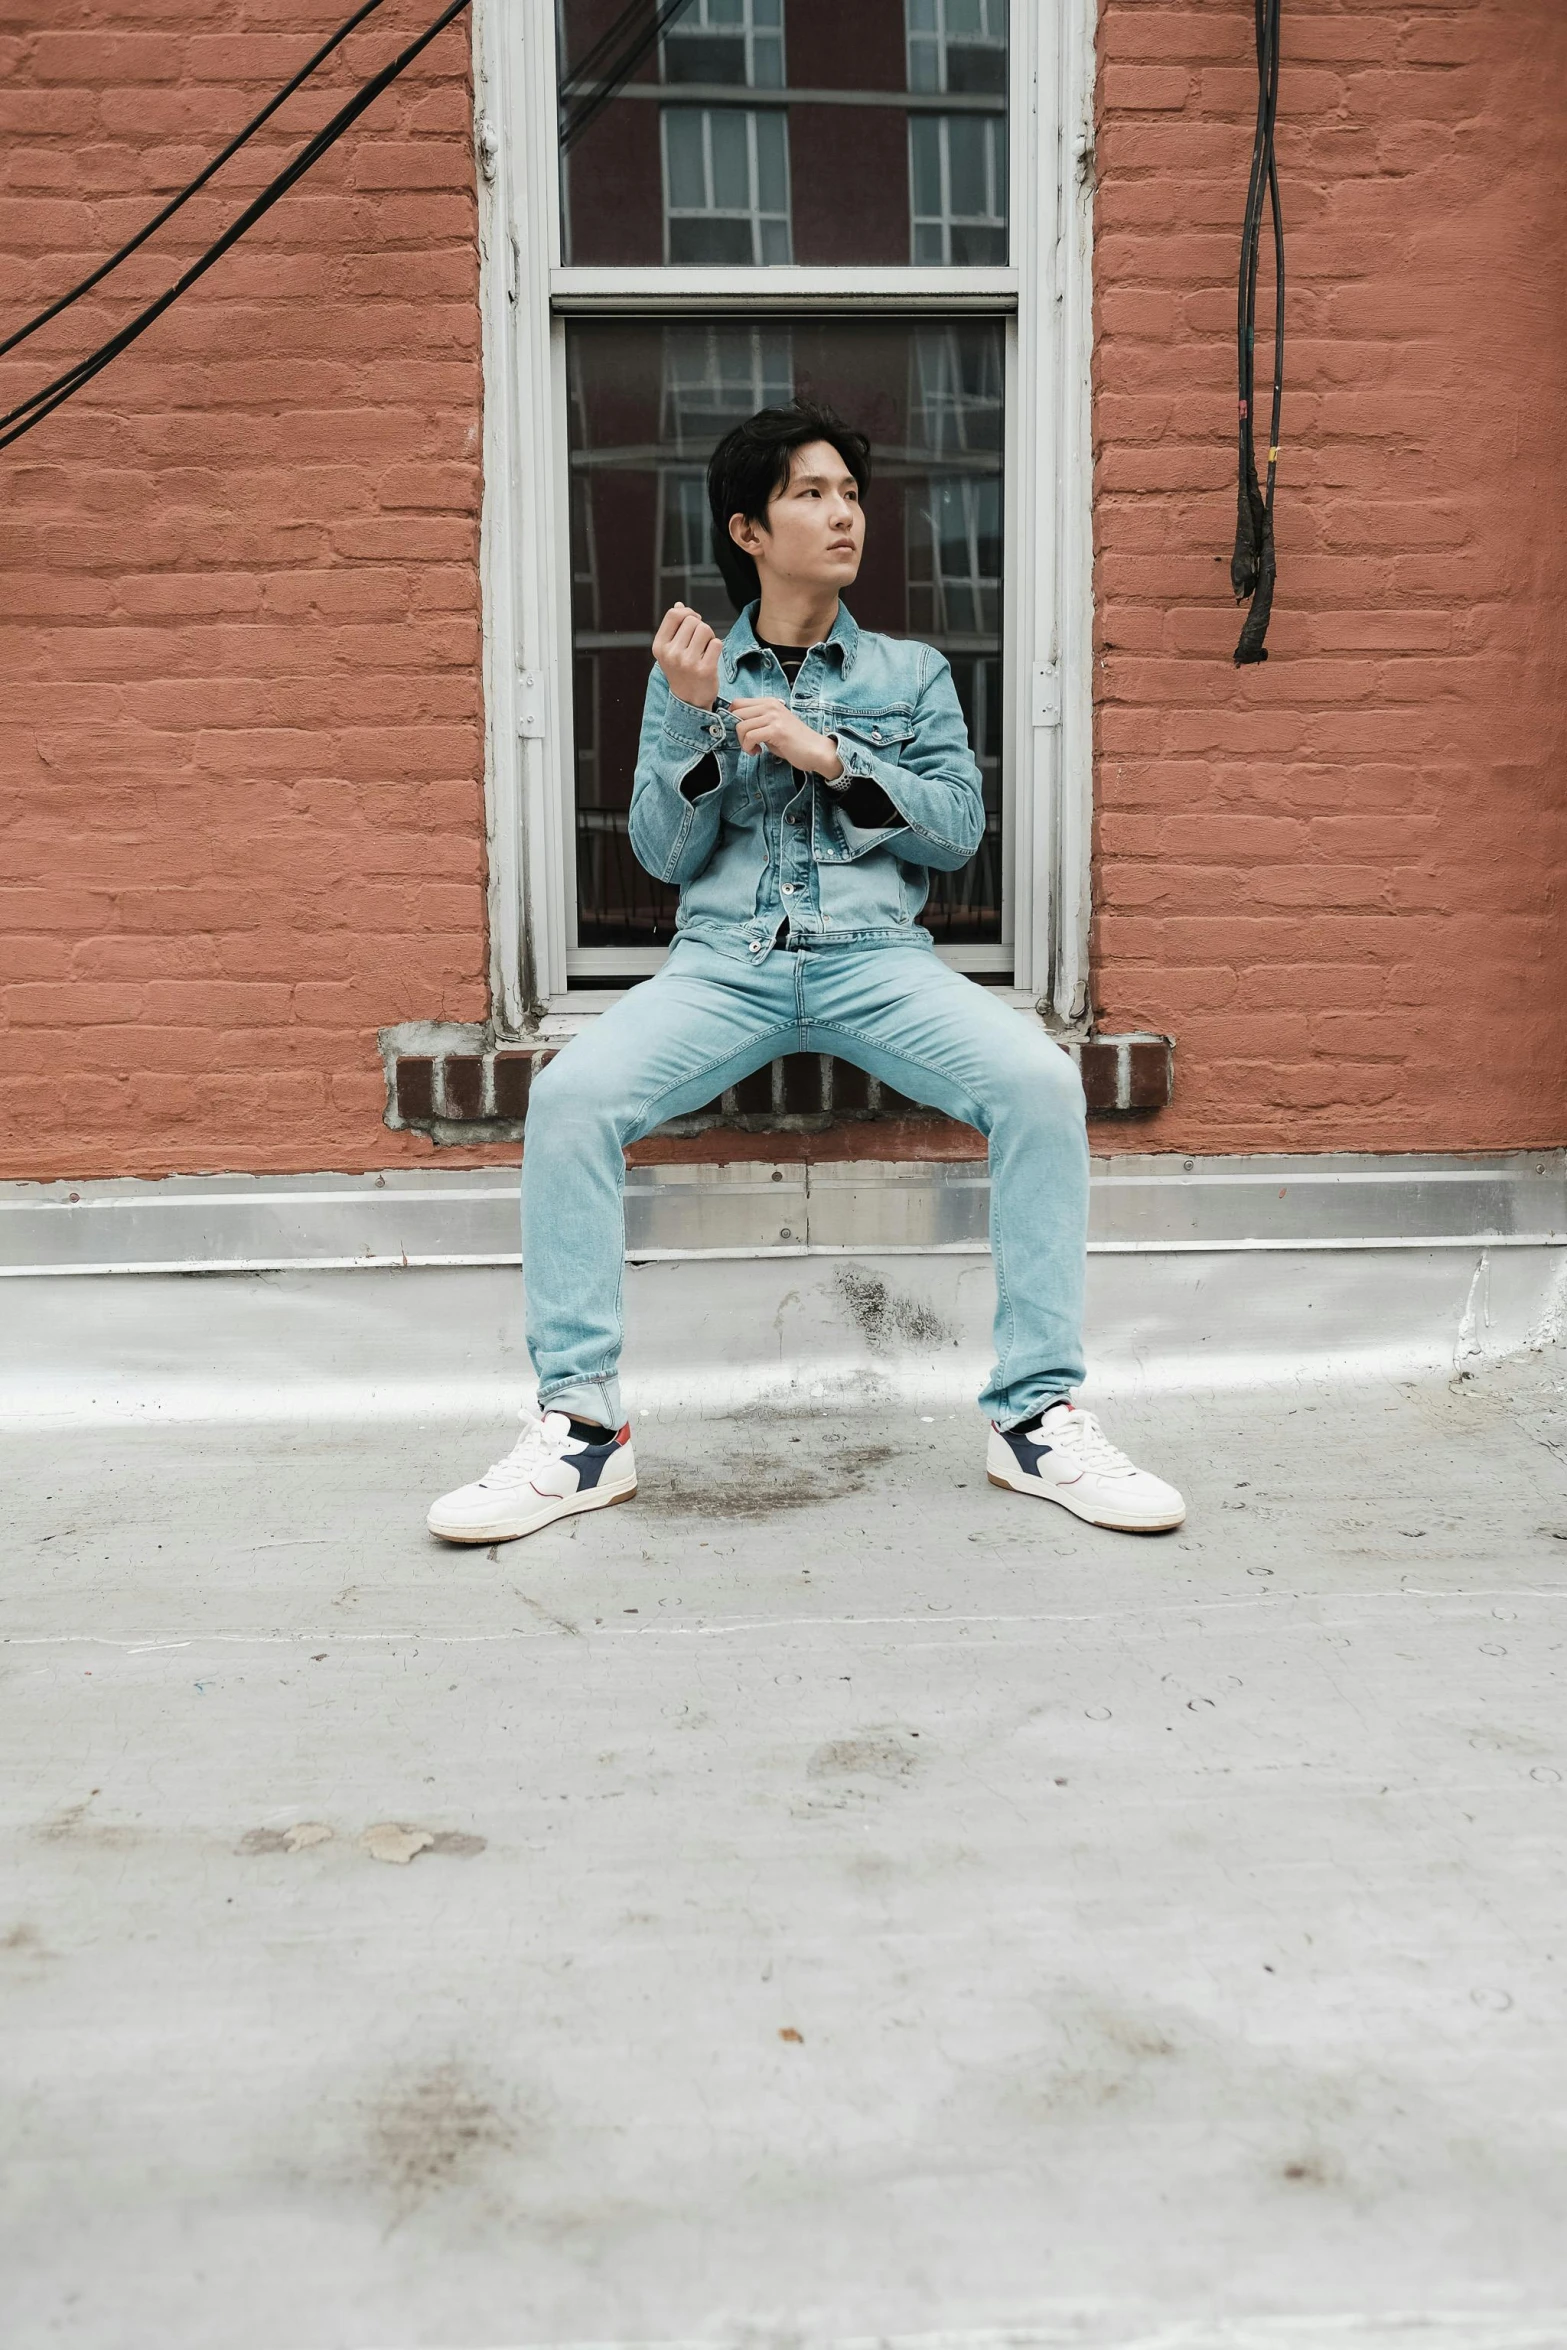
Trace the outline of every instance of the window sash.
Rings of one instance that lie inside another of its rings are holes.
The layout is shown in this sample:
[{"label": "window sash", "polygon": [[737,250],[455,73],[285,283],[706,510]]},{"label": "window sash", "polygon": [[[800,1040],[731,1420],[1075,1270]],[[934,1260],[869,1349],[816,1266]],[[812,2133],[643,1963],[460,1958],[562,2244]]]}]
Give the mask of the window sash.
[{"label": "window sash", "polygon": [[481,178],[481,265],[485,337],[485,661],[492,958],[496,1018],[505,1029],[558,1007],[609,967],[630,977],[645,949],[572,949],[575,907],[566,390],[562,319],[574,312],[702,313],[877,309],[934,317],[976,309],[1009,316],[1004,487],[1009,572],[1001,727],[1011,947],[943,950],[961,968],[1013,968],[1019,991],[1070,1024],[1086,1012],[1090,747],[1089,341],[1094,0],[1013,9],[1009,162],[1012,259],[1006,267],[577,269],[560,267],[553,13],[541,0],[474,0],[475,80],[480,152],[495,163]]}]

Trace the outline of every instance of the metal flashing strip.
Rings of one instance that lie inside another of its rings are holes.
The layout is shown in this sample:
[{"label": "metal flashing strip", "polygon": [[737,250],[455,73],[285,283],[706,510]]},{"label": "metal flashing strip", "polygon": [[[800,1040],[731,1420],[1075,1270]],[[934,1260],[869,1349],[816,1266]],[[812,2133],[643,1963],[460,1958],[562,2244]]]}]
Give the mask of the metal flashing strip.
[{"label": "metal flashing strip", "polygon": [[[0,1274],[14,1277],[504,1267],[520,1263],[515,1168],[286,1176],[223,1176],[0,1184]],[[1567,1244],[1567,1151],[1457,1154],[1101,1158],[1094,1162],[1089,1250],[1094,1256],[1386,1249],[1557,1248]],[[756,1162],[633,1167],[626,1178],[627,1257],[642,1262],[817,1256],[983,1255],[988,1248],[989,1182],[982,1162]]]}]

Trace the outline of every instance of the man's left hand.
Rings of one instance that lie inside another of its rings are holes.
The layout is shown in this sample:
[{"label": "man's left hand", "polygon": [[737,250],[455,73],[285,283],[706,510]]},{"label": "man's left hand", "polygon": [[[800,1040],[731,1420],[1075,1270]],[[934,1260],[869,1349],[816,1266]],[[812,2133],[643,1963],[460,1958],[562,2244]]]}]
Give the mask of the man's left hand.
[{"label": "man's left hand", "polygon": [[787,704],[775,696],[736,699],[730,706],[742,751],[749,755],[766,749],[793,767],[836,782],[845,770],[832,738],[813,731]]}]

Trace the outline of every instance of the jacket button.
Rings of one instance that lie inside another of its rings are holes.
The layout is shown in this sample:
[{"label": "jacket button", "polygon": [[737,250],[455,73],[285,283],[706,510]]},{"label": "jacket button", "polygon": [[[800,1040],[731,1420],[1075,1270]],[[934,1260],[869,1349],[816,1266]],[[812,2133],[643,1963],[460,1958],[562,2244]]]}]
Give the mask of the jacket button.
[{"label": "jacket button", "polygon": [[749,953],[756,954],[761,951],[761,943],[758,941],[751,941],[749,947]]}]

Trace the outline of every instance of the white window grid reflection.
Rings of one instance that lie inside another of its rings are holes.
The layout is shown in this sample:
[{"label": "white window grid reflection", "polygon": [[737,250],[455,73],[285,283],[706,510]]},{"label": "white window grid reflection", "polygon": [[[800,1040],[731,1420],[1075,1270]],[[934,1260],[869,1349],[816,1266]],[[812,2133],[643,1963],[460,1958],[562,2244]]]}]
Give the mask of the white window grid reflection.
[{"label": "white window grid reflection", "polygon": [[661,435],[678,450],[695,449],[705,458],[716,441],[730,427],[763,408],[787,404],[793,396],[792,356],[788,332],[755,328],[741,342],[729,331],[698,324],[668,328],[665,338]]},{"label": "white window grid reflection", "polygon": [[691,0],[691,5],[662,38],[663,80],[672,83],[723,83],[761,89],[779,89],[785,86],[783,0]]},{"label": "white window grid reflection", "polygon": [[1001,614],[1001,480],[995,475],[935,475],[908,496],[909,627],[914,634],[928,634],[949,653],[961,647],[987,650],[999,633]]},{"label": "white window grid reflection", "polygon": [[1005,117],[974,112],[957,115],[915,114],[908,121],[911,204],[911,258],[914,265],[977,266],[1004,264],[1007,258],[1008,161]]},{"label": "white window grid reflection", "polygon": [[957,327],[927,329],[916,336],[914,404],[922,446],[936,456],[984,454],[1000,457],[1004,438],[1004,365],[1002,351],[992,336],[974,334]]},{"label": "white window grid reflection", "polygon": [[782,109],[662,107],[662,128],[666,259],[671,265],[756,266],[787,264],[791,257],[787,120]]},{"label": "white window grid reflection", "polygon": [[1006,0],[905,0],[909,89],[918,92],[1003,93],[1006,86],[1008,32]]},{"label": "white window grid reflection", "polygon": [[723,636],[733,622],[732,607],[712,554],[705,471],[667,468],[660,471],[656,610],[661,612],[677,601],[692,606]]}]

